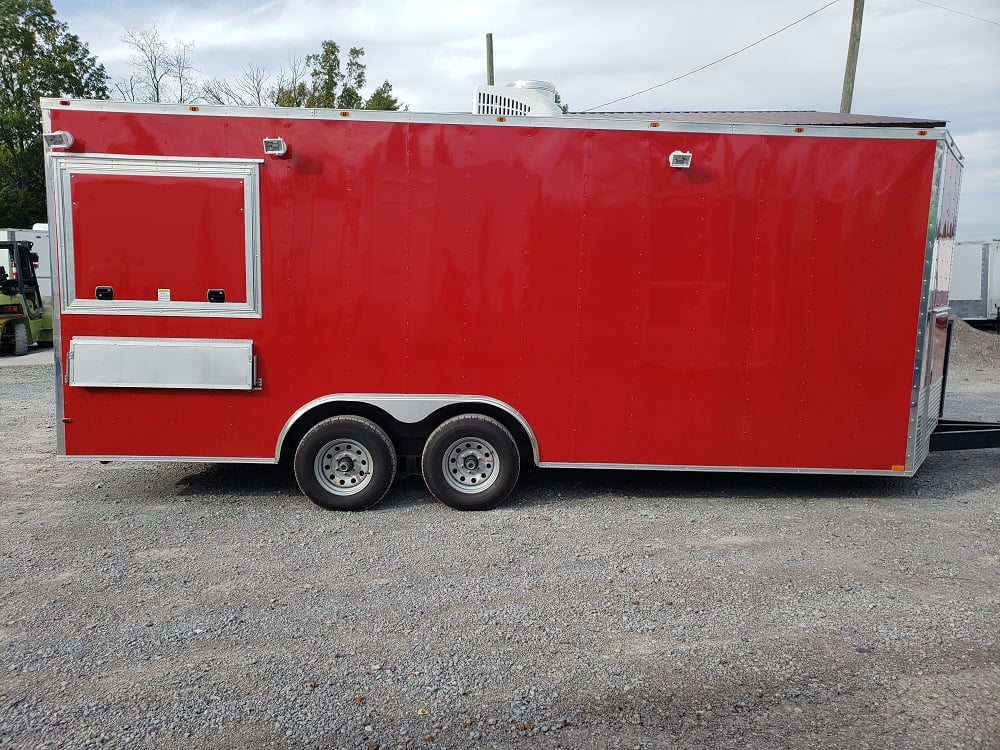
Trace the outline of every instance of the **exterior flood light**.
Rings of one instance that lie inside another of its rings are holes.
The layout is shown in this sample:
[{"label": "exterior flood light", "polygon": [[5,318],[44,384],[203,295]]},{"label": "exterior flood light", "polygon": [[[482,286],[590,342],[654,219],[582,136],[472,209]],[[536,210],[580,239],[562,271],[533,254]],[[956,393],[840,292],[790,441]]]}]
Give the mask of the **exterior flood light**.
[{"label": "exterior flood light", "polygon": [[67,131],[56,131],[49,133],[43,133],[43,142],[50,148],[68,149],[73,146],[74,140],[72,134]]},{"label": "exterior flood light", "polygon": [[669,156],[669,166],[673,168],[680,168],[685,169],[690,168],[692,161],[692,153],[675,150]]},{"label": "exterior flood light", "polygon": [[263,149],[265,155],[276,157],[281,157],[287,155],[287,145],[283,139],[279,137],[273,138],[263,138]]}]

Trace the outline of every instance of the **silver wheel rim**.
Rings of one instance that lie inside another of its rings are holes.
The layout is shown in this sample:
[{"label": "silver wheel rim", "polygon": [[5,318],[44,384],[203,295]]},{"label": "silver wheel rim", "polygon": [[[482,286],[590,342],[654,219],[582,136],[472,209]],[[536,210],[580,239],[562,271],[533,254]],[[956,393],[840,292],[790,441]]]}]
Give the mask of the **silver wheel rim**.
[{"label": "silver wheel rim", "polygon": [[325,490],[333,494],[344,496],[356,494],[364,489],[371,482],[373,461],[370,453],[363,445],[353,440],[336,440],[325,444],[317,453],[314,463],[314,475]]},{"label": "silver wheel rim", "polygon": [[450,488],[465,494],[477,494],[488,490],[496,481],[499,476],[501,465],[496,451],[492,444],[480,438],[465,437],[451,443],[442,458],[442,468],[445,479]]}]

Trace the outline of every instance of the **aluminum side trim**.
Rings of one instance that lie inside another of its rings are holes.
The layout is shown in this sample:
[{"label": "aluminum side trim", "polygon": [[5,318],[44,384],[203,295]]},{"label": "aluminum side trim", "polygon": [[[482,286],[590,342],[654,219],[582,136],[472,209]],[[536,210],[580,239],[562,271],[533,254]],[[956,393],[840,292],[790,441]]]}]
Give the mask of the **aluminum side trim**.
[{"label": "aluminum side trim", "polygon": [[[899,472],[874,470],[815,468],[710,466],[680,465],[613,464],[555,462],[542,462],[537,464],[542,468],[585,469],[643,471],[723,473],[752,473],[869,476],[885,476],[908,477],[913,476],[913,471]],[[136,456],[114,455],[62,455],[55,458],[61,462],[82,461],[150,462],[165,463],[227,463],[273,465],[277,463],[277,457],[212,457],[190,456]]]},{"label": "aluminum side trim", "polygon": [[[257,158],[165,156],[151,156],[140,154],[84,153],[59,150],[49,153],[53,159],[68,158],[81,161],[80,172],[91,171],[102,174],[106,171],[103,166],[96,163],[110,161],[121,167],[115,174],[127,174],[131,173],[146,174],[150,164],[155,161],[162,173],[169,173],[175,169],[186,176],[192,169],[210,172],[207,176],[213,176],[212,172],[222,169],[232,168],[239,174],[247,174],[246,165],[264,164],[266,160]],[[139,172],[129,172],[130,168]],[[91,166],[88,161],[96,162]]]},{"label": "aluminum side trim", "polygon": [[[53,329],[56,451],[60,456],[65,455],[66,449],[64,414],[64,371],[61,339],[61,312],[63,304],[60,279],[64,273],[60,265],[60,243],[57,220],[59,215],[58,198],[54,176],[54,161],[46,157],[44,163],[49,233],[50,268],[52,275],[52,296],[51,300]],[[42,124],[43,132],[51,132],[51,116],[49,110],[42,109]]]},{"label": "aluminum side trim", "polygon": [[916,471],[908,469],[902,472],[897,472],[890,470],[844,469],[809,467],[757,467],[723,466],[675,465],[593,463],[542,462],[537,465],[542,468],[621,470],[644,470],[672,472],[739,473],[808,474],[823,475],[886,476],[908,477],[913,475]]},{"label": "aluminum side trim", "polygon": [[938,245],[939,216],[944,193],[944,177],[948,144],[942,140],[936,150],[928,217],[920,301],[917,317],[914,363],[910,398],[910,413],[907,438],[905,466],[907,472],[915,472],[928,454],[930,434],[926,424],[927,408],[927,395],[925,385],[931,365],[930,357],[932,345],[932,320],[935,316],[932,310],[932,282]]},{"label": "aluminum side trim", "polygon": [[64,312],[69,315],[105,315],[109,316],[132,315],[140,315],[154,317],[201,317],[224,318],[244,318],[259,319],[263,316],[253,305],[242,303],[229,303],[169,302],[165,303],[128,300],[109,302],[76,298]]},{"label": "aluminum side trim", "polygon": [[270,457],[265,458],[251,457],[211,457],[189,456],[137,456],[115,455],[61,455],[55,457],[60,461],[113,461],[136,462],[181,463],[232,463],[275,464],[276,460]]},{"label": "aluminum side trim", "polygon": [[959,148],[953,139],[950,133],[946,131],[944,134],[942,139],[951,152],[959,162],[964,162],[964,155]]},{"label": "aluminum side trim", "polygon": [[[587,469],[642,471],[722,473],[753,473],[876,476],[890,476],[909,477],[914,475],[912,471],[900,472],[854,469],[766,467],[709,466],[624,464],[574,463],[566,462],[542,462],[537,464],[542,468]],[[215,463],[276,464],[278,458],[238,457],[165,456],[86,455],[56,456],[58,461],[110,461],[133,462],[182,463]]]}]

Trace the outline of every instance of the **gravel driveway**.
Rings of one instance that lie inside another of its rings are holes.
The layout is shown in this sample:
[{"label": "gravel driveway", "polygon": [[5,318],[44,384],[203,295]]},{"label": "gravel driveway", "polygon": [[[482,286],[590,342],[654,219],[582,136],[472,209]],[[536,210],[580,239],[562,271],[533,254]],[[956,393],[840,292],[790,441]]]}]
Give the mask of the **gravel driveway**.
[{"label": "gravel driveway", "polygon": [[[277,467],[179,464],[96,464],[55,461],[51,364],[0,366],[0,560],[0,747],[256,748],[637,748],[688,747],[999,748],[1000,735],[1000,450],[932,454],[914,479],[536,470],[523,478],[514,500],[494,512],[462,514],[433,501],[418,478],[405,479],[377,509],[359,514],[324,513],[301,496],[289,474]],[[950,381],[949,416],[1000,419],[1000,341],[962,332]]]}]

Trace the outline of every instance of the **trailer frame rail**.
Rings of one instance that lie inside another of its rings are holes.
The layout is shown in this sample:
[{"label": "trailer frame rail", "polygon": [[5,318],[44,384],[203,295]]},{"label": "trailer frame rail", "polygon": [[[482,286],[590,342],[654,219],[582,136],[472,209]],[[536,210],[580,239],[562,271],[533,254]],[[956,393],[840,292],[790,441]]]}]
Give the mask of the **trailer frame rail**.
[{"label": "trailer frame rail", "polygon": [[1000,447],[1000,423],[978,422],[959,420],[941,419],[932,434],[930,440],[930,451],[941,451],[983,449],[996,448]]}]

